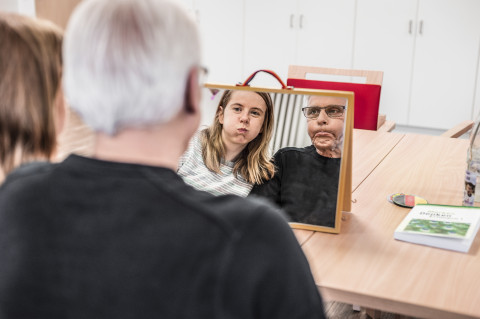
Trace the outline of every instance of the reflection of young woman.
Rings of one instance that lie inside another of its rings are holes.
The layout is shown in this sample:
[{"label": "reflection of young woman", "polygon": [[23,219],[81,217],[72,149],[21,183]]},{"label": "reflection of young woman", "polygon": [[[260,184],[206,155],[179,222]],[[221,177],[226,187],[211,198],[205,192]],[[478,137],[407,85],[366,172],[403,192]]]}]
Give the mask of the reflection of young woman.
[{"label": "reflection of young woman", "polygon": [[273,104],[269,93],[238,90],[239,91],[226,90],[223,95],[217,108],[213,124],[209,127],[201,131],[194,136],[187,151],[180,160],[178,173],[189,184],[198,189],[207,191],[215,195],[228,194],[235,194],[241,196],[247,196],[251,189],[253,184],[260,183],[264,180],[268,180],[274,175],[274,165],[269,161],[268,146],[273,131]]},{"label": "reflection of young woman", "polygon": [[273,159],[276,169],[275,177],[264,183],[253,187],[251,194],[266,197],[281,207],[290,216],[292,221],[330,227],[334,227],[342,147],[343,143],[345,103],[345,98],[313,96],[308,99],[308,106],[302,110],[307,120],[308,134],[312,142],[311,146],[303,148],[286,147],[276,152]]},{"label": "reflection of young woman", "polygon": [[60,28],[47,21],[11,13],[0,13],[0,124],[0,183],[2,179],[2,174],[6,175],[18,166],[25,163],[51,160],[55,154],[57,143],[57,135],[62,130],[65,114],[65,107],[62,91],[60,87],[62,68],[62,62],[61,53],[63,34]]}]

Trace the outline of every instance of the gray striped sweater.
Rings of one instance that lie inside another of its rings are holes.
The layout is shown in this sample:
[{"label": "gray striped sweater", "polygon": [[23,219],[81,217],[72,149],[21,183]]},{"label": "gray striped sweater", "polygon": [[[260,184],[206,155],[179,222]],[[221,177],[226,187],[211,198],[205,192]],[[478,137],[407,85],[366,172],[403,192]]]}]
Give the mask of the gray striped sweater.
[{"label": "gray striped sweater", "polygon": [[206,191],[214,195],[234,194],[245,198],[251,190],[253,185],[249,183],[239,175],[236,178],[233,172],[234,162],[223,161],[220,167],[221,174],[216,173],[208,169],[203,162],[199,130],[191,140],[188,148],[181,158],[177,172],[184,180],[188,184],[199,190]]}]

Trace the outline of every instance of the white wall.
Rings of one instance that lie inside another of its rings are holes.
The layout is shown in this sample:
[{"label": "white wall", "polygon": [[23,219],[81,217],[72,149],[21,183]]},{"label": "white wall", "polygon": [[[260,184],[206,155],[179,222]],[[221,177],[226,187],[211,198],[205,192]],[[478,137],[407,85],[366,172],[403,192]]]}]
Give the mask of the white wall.
[{"label": "white wall", "polygon": [[18,12],[18,0],[1,0],[0,3],[0,9],[1,11],[14,12]]},{"label": "white wall", "polygon": [[33,0],[0,0],[0,11],[15,12],[31,16],[35,16],[35,1]]}]

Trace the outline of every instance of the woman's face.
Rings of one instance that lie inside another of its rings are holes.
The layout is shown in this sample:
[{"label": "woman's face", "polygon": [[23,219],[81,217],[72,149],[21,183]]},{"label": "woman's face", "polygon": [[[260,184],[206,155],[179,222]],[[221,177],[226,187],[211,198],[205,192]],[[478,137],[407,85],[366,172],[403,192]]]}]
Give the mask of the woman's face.
[{"label": "woman's face", "polygon": [[248,143],[257,137],[262,130],[267,107],[262,97],[255,92],[245,91],[233,91],[230,100],[226,106],[220,106],[221,110],[219,116],[219,122],[223,125],[222,130],[222,137],[224,142],[227,147],[232,146],[241,146],[245,147]]},{"label": "woman's face", "polygon": [[[308,133],[314,146],[321,155],[326,155],[323,153],[339,152],[343,140],[344,120],[345,116],[344,112],[340,117],[333,118],[328,116],[325,109],[320,109],[317,119],[311,119],[307,118]],[[309,98],[308,107],[315,107],[340,106],[345,106],[346,102],[345,98],[322,96],[313,96]],[[331,156],[335,158],[340,156]]]}]

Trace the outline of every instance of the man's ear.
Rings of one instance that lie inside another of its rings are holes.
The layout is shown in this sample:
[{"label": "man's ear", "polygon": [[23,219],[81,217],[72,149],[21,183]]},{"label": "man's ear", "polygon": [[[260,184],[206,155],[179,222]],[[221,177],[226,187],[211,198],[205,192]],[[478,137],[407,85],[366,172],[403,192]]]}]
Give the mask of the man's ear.
[{"label": "man's ear", "polygon": [[200,104],[200,99],[201,89],[199,85],[198,76],[199,76],[197,68],[192,68],[189,73],[187,81],[185,96],[185,103],[184,101],[185,112],[193,114],[199,112]]}]

